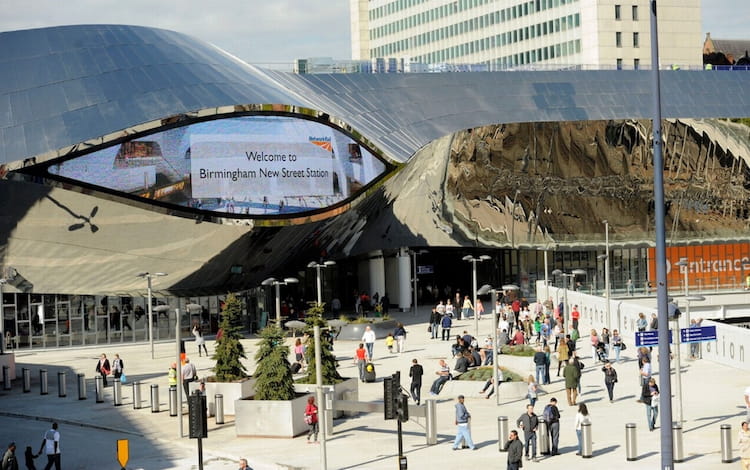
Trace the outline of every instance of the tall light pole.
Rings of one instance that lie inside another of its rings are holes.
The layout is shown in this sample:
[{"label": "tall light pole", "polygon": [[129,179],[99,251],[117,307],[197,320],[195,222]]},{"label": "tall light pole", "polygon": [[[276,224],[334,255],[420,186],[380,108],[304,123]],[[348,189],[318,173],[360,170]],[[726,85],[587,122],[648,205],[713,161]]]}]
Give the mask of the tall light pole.
[{"label": "tall light pole", "polygon": [[286,278],[285,277],[283,281],[279,281],[272,277],[263,281],[260,285],[267,286],[275,286],[275,296],[276,318],[277,325],[281,327],[281,311],[280,288],[281,285],[287,285],[297,283],[300,281],[296,278],[290,277]]},{"label": "tall light pole", "polygon": [[0,355],[5,354],[5,330],[4,326],[5,320],[4,309],[3,290],[3,286],[7,283],[7,279],[3,278],[0,278]]},{"label": "tall light pole", "polygon": [[308,263],[307,268],[316,268],[317,282],[317,304],[318,306],[322,305],[322,286],[321,269],[336,265],[335,261],[328,260],[322,263],[318,263],[314,261]]},{"label": "tall light pole", "polygon": [[477,300],[477,282],[476,263],[486,261],[491,259],[491,257],[487,255],[482,255],[478,257],[475,257],[471,255],[466,255],[461,259],[472,263],[472,285],[473,301],[474,309],[475,331],[475,335],[478,339],[479,335],[479,323],[478,314],[476,310]]},{"label": "tall light pole", "polygon": [[154,273],[142,272],[136,276],[147,279],[147,302],[148,322],[149,342],[151,354],[151,359],[154,359],[153,327],[152,293],[152,278],[155,277],[167,276],[167,273],[159,272]]},{"label": "tall light pole", "polygon": [[410,250],[409,252],[413,257],[413,314],[417,316],[418,284],[417,255],[423,254],[427,254],[429,251],[422,249],[420,250]]}]

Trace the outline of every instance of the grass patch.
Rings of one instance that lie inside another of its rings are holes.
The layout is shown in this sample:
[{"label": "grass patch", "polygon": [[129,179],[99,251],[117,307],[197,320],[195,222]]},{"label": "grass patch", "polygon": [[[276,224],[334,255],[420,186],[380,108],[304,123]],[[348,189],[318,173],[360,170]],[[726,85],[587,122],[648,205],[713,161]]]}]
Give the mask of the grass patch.
[{"label": "grass patch", "polygon": [[[484,366],[486,367],[481,367],[470,370],[462,374],[458,378],[458,380],[473,381],[485,381],[492,377],[494,369],[492,366]],[[498,367],[502,370],[505,381],[515,381],[513,382],[523,381],[525,377],[505,367],[502,366]]]},{"label": "grass patch", "polygon": [[530,357],[534,355],[536,351],[535,347],[528,345],[516,345],[512,346],[510,345],[506,345],[501,348],[501,354],[526,357]]}]

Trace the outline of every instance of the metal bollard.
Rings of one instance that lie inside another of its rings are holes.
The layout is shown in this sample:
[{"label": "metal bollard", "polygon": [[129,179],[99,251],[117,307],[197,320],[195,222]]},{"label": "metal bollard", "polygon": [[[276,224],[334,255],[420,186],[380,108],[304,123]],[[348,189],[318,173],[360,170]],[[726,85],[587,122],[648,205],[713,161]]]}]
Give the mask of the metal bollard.
[{"label": "metal bollard", "polygon": [[28,394],[31,390],[31,388],[30,369],[26,368],[22,368],[23,388],[23,392]]},{"label": "metal bollard", "polygon": [[85,374],[81,373],[79,373],[78,375],[77,373],[78,391],[78,398],[79,400],[83,400],[87,399],[86,383]]},{"label": "metal bollard", "polygon": [[538,423],[537,436],[539,447],[539,451],[541,455],[549,455],[551,452],[549,429],[546,421],[541,415],[538,419]]},{"label": "metal bollard", "polygon": [[169,387],[169,415],[173,417],[177,415],[177,391],[176,387]]},{"label": "metal bollard", "polygon": [[40,394],[43,395],[47,395],[48,393],[48,385],[47,381],[48,377],[48,374],[46,369],[40,369]]},{"label": "metal bollard", "polygon": [[104,401],[103,396],[103,376],[99,375],[95,377],[95,385],[96,403],[101,403]]},{"label": "metal bollard", "polygon": [[3,386],[4,390],[11,390],[11,386],[10,367],[8,366],[3,366],[2,370],[3,382]]},{"label": "metal bollard", "polygon": [[584,458],[592,458],[592,435],[591,422],[587,423],[581,423],[582,439],[582,447],[581,456]]},{"label": "metal bollard", "polygon": [[133,408],[136,409],[141,409],[141,390],[140,386],[141,386],[140,382],[136,381],[132,383],[133,403]]},{"label": "metal bollard", "polygon": [[151,413],[157,413],[160,411],[159,396],[158,384],[152,384],[150,388],[151,392]]},{"label": "metal bollard", "polygon": [[626,461],[633,461],[637,460],[637,450],[636,427],[636,423],[626,423]]},{"label": "metal bollard", "polygon": [[507,438],[509,435],[509,425],[507,416],[498,416],[498,451],[503,452],[508,451],[506,446],[507,442]]},{"label": "metal bollard", "polygon": [[433,445],[437,444],[437,426],[436,401],[432,399],[428,399],[426,402],[426,421],[425,425],[426,429],[426,441],[427,445]]},{"label": "metal bollard", "polygon": [[727,424],[722,424],[720,427],[721,453],[722,463],[732,463],[733,459],[732,450],[731,429],[731,425]]},{"label": "metal bollard", "polygon": [[113,383],[113,396],[114,406],[121,406],[122,404],[122,395],[121,382],[118,380],[114,380]]},{"label": "metal bollard", "polygon": [[67,392],[67,388],[66,373],[63,371],[58,371],[57,378],[58,376],[58,396],[61,397],[66,397]]},{"label": "metal bollard", "polygon": [[216,410],[215,420],[216,424],[224,424],[224,417],[223,398],[223,394],[215,394],[215,412]]},{"label": "metal bollard", "polygon": [[673,449],[673,462],[678,463],[683,462],[684,458],[684,452],[682,434],[682,425],[679,423],[673,423],[672,427]]}]

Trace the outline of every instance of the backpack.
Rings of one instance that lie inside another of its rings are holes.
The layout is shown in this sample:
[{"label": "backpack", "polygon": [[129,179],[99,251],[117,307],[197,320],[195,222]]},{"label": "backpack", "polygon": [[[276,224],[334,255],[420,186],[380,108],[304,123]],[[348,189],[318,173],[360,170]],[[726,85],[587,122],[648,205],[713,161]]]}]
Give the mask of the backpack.
[{"label": "backpack", "polygon": [[552,407],[550,404],[546,405],[543,411],[543,417],[546,423],[550,423],[554,421],[555,419]]}]

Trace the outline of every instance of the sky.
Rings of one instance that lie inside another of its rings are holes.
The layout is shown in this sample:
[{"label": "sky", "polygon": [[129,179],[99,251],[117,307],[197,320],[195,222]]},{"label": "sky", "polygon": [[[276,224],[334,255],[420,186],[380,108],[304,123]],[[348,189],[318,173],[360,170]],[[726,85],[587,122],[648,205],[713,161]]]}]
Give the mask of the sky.
[{"label": "sky", "polygon": [[[0,32],[72,24],[126,24],[156,27],[181,32],[211,43],[249,63],[261,65],[290,64],[297,58],[320,57],[351,58],[350,43],[349,0],[210,0],[52,0],[0,0]],[[750,38],[750,0],[703,0],[703,34],[710,30],[712,37],[725,39]]]}]

